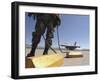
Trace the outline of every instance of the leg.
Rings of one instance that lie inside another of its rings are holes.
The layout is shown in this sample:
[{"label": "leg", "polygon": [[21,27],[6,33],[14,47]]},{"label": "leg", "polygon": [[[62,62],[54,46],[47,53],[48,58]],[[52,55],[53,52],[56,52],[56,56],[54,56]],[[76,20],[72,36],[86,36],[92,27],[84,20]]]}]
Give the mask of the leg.
[{"label": "leg", "polygon": [[49,23],[47,28],[46,39],[45,44],[45,48],[43,54],[43,55],[48,54],[48,51],[52,44],[53,32],[54,32],[53,29],[54,31],[53,24],[51,23]]},{"label": "leg", "polygon": [[44,22],[39,21],[41,22],[38,21],[36,24],[35,28],[35,32],[32,33],[32,47],[30,53],[28,54],[29,58],[31,56],[35,56],[35,52],[38,44],[40,41],[42,33],[43,35],[45,31],[45,27],[43,23]]}]

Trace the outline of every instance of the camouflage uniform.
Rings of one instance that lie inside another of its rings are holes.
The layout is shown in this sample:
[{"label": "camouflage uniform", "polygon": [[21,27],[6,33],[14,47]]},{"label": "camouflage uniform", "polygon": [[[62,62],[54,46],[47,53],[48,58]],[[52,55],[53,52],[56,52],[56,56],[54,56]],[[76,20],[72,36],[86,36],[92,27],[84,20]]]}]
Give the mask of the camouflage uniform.
[{"label": "camouflage uniform", "polygon": [[58,16],[57,15],[49,14],[44,14],[40,13],[42,14],[37,14],[35,15],[36,19],[35,32],[32,33],[32,47],[30,53],[29,52],[28,56],[35,56],[35,51],[37,46],[40,41],[41,37],[45,32],[46,30],[46,35],[45,48],[43,53],[44,55],[49,53],[48,52],[48,51],[50,47],[52,44],[52,38],[54,37],[53,32],[54,34],[54,28],[58,25],[60,24],[60,20]]}]

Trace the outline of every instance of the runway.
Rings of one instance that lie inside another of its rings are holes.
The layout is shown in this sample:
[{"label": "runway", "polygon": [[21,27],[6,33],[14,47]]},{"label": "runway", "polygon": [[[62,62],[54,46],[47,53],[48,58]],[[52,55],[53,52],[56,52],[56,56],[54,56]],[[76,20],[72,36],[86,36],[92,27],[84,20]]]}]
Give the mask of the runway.
[{"label": "runway", "polygon": [[[89,55],[89,50],[76,50],[74,51],[82,52],[83,56],[84,57],[75,58],[64,58],[64,64],[61,66],[78,66],[89,65],[89,59],[90,53]],[[43,50],[45,49],[41,48],[40,48],[36,49],[35,57],[36,56],[42,56]],[[54,49],[57,51],[57,54],[60,54],[64,56],[65,57],[67,55],[65,53],[61,53],[58,49]],[[30,51],[30,47],[27,47],[25,51],[25,54],[26,56],[29,52]],[[50,51],[49,49],[49,53],[47,54],[54,54],[51,49]],[[64,51],[65,51],[65,50],[64,49]]]}]

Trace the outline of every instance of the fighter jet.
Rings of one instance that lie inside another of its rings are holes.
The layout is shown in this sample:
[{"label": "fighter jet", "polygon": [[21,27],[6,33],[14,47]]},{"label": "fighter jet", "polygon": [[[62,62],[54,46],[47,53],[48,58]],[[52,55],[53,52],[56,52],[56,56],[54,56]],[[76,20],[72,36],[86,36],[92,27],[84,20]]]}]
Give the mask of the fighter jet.
[{"label": "fighter jet", "polygon": [[75,42],[74,45],[60,45],[64,47],[68,50],[75,50],[76,48],[80,48],[80,46],[76,46],[77,42]]}]

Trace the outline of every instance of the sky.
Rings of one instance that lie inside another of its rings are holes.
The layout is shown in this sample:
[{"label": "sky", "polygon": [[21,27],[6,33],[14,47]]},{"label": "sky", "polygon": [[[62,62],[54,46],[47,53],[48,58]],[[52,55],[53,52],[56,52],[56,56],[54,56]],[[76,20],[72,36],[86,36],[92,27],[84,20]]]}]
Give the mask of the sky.
[{"label": "sky", "polygon": [[[60,44],[63,45],[61,44],[69,45],[73,45],[75,41],[77,41],[77,45],[80,45],[81,48],[85,48],[85,49],[87,48],[88,50],[89,46],[89,15],[83,15],[67,14],[60,14],[61,24],[59,27],[59,32]],[[32,37],[32,32],[35,31],[35,25],[36,21],[34,20],[32,16],[30,18],[27,14],[27,13],[26,11],[25,18],[25,43],[27,44],[31,44],[32,42],[31,43]],[[57,49],[58,45],[57,34],[57,29],[55,29],[53,41],[52,47],[56,47]],[[44,44],[44,40],[41,36],[41,40],[38,46],[40,47],[44,47],[45,43]]]}]

